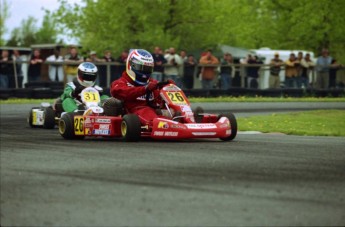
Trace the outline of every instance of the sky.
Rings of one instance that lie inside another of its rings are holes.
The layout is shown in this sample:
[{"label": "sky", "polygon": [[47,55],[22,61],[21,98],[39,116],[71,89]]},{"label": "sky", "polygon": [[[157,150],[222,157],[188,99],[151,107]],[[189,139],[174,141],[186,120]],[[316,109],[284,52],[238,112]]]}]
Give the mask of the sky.
[{"label": "sky", "polygon": [[[15,28],[20,26],[22,20],[26,20],[30,16],[34,16],[37,20],[36,26],[41,26],[44,14],[44,9],[51,11],[57,10],[60,4],[57,0],[6,0],[9,6],[9,17],[6,21],[5,25],[8,31],[4,35],[4,39],[7,40],[10,38],[11,31]],[[83,0],[67,0],[68,3],[72,4],[77,3],[81,3]],[[61,37],[66,41],[71,40],[67,37]]]}]

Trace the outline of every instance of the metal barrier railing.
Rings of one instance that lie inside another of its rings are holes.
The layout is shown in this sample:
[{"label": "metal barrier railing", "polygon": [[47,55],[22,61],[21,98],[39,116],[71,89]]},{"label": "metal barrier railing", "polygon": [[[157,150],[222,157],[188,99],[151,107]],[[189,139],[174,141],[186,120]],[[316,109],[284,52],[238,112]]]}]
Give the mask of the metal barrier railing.
[{"label": "metal barrier railing", "polygon": [[[268,79],[270,69],[272,65],[268,64],[232,64],[224,66],[219,64],[217,65],[207,65],[197,64],[194,69],[193,77],[196,78],[198,73],[200,72],[203,67],[214,67],[215,71],[221,67],[235,67],[235,72],[236,76],[240,78],[240,87],[246,87],[247,69],[251,67],[260,67],[259,80]],[[92,62],[98,66],[105,66],[106,85],[110,85],[112,78],[120,77],[122,71],[112,72],[112,67],[116,67],[117,69],[125,67],[125,64],[120,63],[116,62]],[[15,83],[15,88],[20,87],[19,84],[17,68],[17,64],[24,64],[28,65],[31,61],[8,61],[4,62],[0,61],[1,64],[12,64],[13,66],[14,79]],[[58,67],[73,66],[77,66],[81,63],[61,62],[50,62],[46,61],[42,64],[47,65],[53,65]],[[309,76],[311,85],[315,85],[316,81],[316,75],[318,65],[310,69]],[[336,68],[342,71],[342,80],[345,84],[345,66],[337,66]],[[285,65],[281,66],[280,77],[283,81],[284,77]],[[23,73],[24,78],[23,82],[28,82],[27,71]],[[166,64],[162,67],[172,66],[173,65]],[[262,88],[267,88],[267,85],[259,87]],[[215,72],[215,76],[218,76],[219,72]],[[112,75],[112,73],[117,73],[117,75]],[[330,69],[336,67],[330,66]],[[64,73],[64,78],[66,77],[66,73]],[[217,80],[217,78],[214,79]]]}]

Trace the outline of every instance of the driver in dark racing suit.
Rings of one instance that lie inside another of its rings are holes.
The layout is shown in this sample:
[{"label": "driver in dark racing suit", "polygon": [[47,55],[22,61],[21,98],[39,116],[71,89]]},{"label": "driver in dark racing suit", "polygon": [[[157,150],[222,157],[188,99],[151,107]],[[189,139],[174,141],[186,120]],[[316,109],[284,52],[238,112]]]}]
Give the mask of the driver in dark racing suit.
[{"label": "driver in dark racing suit", "polygon": [[[159,117],[155,109],[160,107],[160,100],[158,86],[158,81],[151,78],[154,66],[154,61],[152,55],[148,51],[141,49],[135,49],[130,52],[126,62],[126,71],[124,71],[119,79],[112,82],[110,92],[113,97],[123,101],[124,108],[126,112],[138,115],[142,125],[146,125],[155,118]],[[175,83],[171,80],[169,80],[170,83]]]}]

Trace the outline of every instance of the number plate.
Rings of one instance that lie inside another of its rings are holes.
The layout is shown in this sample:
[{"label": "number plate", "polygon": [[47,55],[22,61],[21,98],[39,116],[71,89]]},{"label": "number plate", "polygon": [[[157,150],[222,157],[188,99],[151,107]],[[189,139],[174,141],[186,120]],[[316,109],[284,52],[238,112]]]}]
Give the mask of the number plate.
[{"label": "number plate", "polygon": [[87,91],[83,93],[83,99],[87,102],[96,102],[96,103],[100,102],[100,98],[99,93],[92,91]]},{"label": "number plate", "polygon": [[173,104],[181,105],[182,104],[187,104],[185,99],[181,92],[177,91],[179,92],[167,92],[167,94],[170,100]]},{"label": "number plate", "polygon": [[74,129],[75,135],[84,135],[84,117],[82,116],[75,116],[74,119]]}]

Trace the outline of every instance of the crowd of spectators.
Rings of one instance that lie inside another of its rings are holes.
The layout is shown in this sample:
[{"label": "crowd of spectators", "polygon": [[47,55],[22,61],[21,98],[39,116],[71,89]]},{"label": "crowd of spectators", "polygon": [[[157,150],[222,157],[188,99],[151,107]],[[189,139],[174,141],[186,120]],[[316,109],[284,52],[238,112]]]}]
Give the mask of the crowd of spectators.
[{"label": "crowd of spectators", "polygon": [[[159,81],[171,79],[175,81],[178,86],[184,89],[193,89],[196,79],[200,80],[203,89],[209,89],[216,88],[227,90],[233,86],[233,79],[240,73],[244,73],[246,82],[245,86],[249,88],[259,88],[259,81],[265,69],[262,60],[257,56],[249,54],[246,58],[240,59],[235,65],[234,58],[231,53],[226,53],[219,59],[213,55],[212,50],[208,49],[199,56],[195,56],[182,49],[178,54],[173,46],[163,51],[160,47],[156,46],[152,51],[152,53],[155,63],[152,77]],[[38,81],[42,79],[41,72],[42,64],[46,62],[49,66],[48,71],[49,81],[70,82],[77,76],[77,67],[81,62],[86,61],[95,63],[99,68],[99,77],[96,83],[103,87],[108,87],[107,73],[110,73],[110,82],[118,79],[126,67],[125,63],[128,56],[128,50],[123,50],[121,54],[118,58],[113,58],[111,50],[105,50],[102,57],[99,57],[95,51],[90,51],[87,56],[83,56],[78,53],[78,48],[74,47],[70,47],[68,54],[62,56],[59,50],[55,49],[53,54],[42,60],[40,50],[35,49],[30,59],[28,69],[28,82]],[[318,57],[316,63],[312,61],[309,53],[304,56],[302,52],[295,53],[291,53],[289,59],[285,61],[281,60],[277,51],[269,64],[269,88],[278,88],[282,87],[295,88],[309,88],[311,85],[310,76],[312,71],[316,71],[316,83],[314,83],[316,88],[334,88],[337,86],[336,81],[336,72],[342,65],[338,64],[336,60],[331,57],[327,49],[323,49],[322,54]],[[14,74],[21,78],[24,74],[21,70],[21,58],[18,51],[14,50],[11,57],[8,50],[2,50],[0,62],[0,88],[15,87]],[[113,62],[108,69],[106,62]],[[284,77],[280,76],[282,70],[284,70]]]}]

